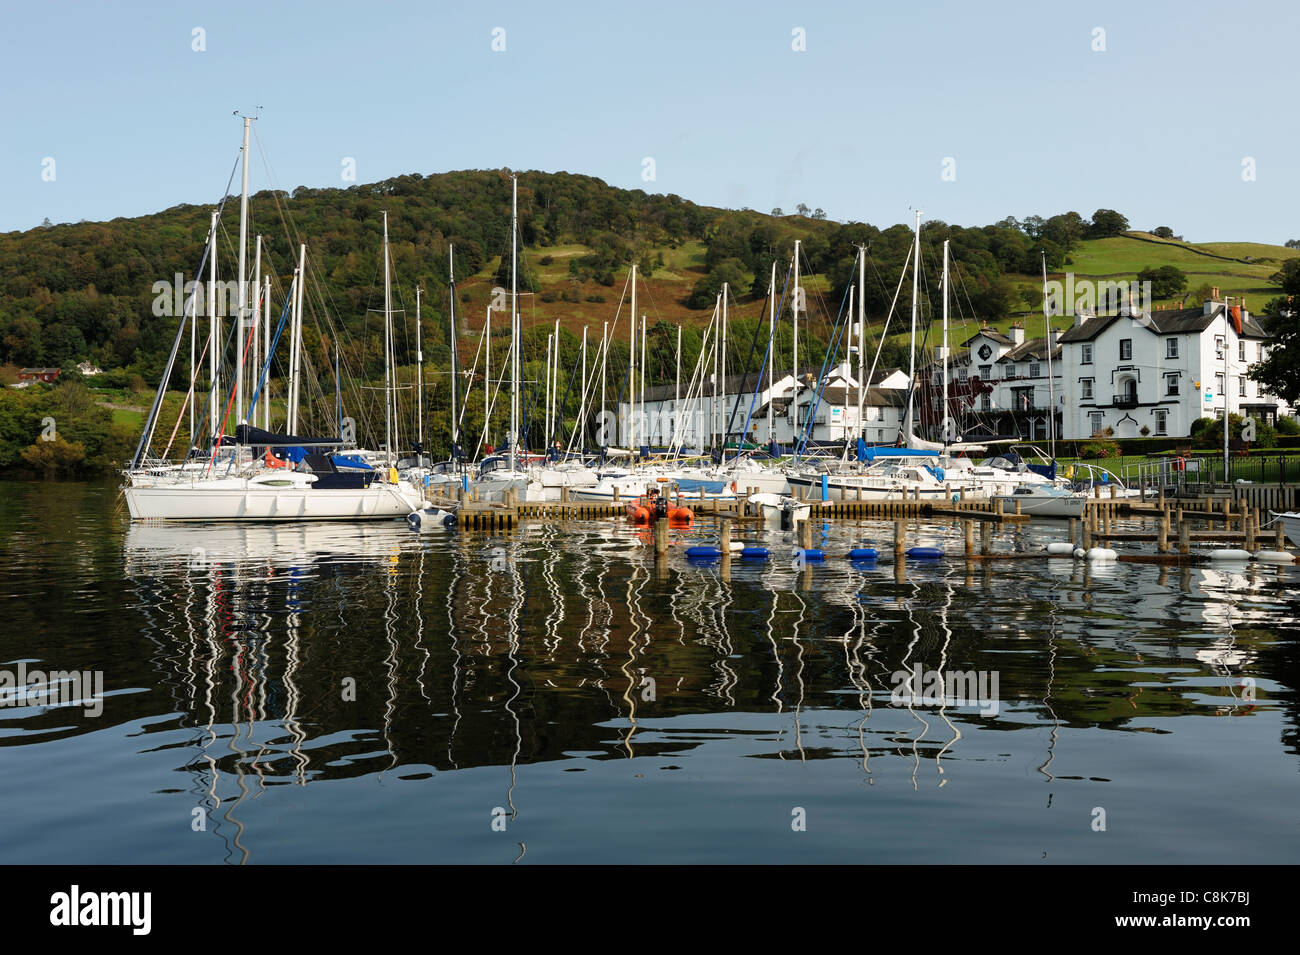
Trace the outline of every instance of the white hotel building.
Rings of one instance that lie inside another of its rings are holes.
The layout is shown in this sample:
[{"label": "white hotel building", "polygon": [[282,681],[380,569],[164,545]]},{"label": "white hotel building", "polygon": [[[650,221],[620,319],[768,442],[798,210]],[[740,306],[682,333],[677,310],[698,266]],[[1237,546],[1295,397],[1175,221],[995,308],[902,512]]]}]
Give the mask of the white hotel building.
[{"label": "white hotel building", "polygon": [[[1067,439],[1083,439],[1103,431],[1121,439],[1143,436],[1188,436],[1193,422],[1202,417],[1221,418],[1225,412],[1251,416],[1271,424],[1292,411],[1283,401],[1266,393],[1260,384],[1246,377],[1250,367],[1264,357],[1269,336],[1243,306],[1209,300],[1201,307],[1120,314],[1081,320],[1061,334],[1061,435]],[[1237,331],[1234,314],[1239,318],[1241,331]]]},{"label": "white hotel building", "polygon": [[[1058,438],[1081,441],[1111,431],[1114,438],[1187,437],[1196,418],[1222,418],[1225,406],[1231,414],[1252,415],[1268,424],[1293,413],[1291,408],[1247,377],[1249,367],[1264,357],[1268,335],[1244,307],[1210,299],[1200,307],[1143,312],[1122,307],[1117,314],[1093,317],[1076,314],[1072,328],[1053,331],[1052,382]],[[954,356],[949,369],[950,382],[973,393],[966,408],[985,423],[985,433],[1040,439],[1047,437],[1049,395],[1044,338],[1025,340],[1023,328],[1012,326],[1009,336],[985,327],[964,343],[965,354]],[[942,381],[936,364],[930,365],[931,393]],[[1238,334],[1229,309],[1239,310],[1241,330]],[[936,411],[940,400],[931,396]]]}]

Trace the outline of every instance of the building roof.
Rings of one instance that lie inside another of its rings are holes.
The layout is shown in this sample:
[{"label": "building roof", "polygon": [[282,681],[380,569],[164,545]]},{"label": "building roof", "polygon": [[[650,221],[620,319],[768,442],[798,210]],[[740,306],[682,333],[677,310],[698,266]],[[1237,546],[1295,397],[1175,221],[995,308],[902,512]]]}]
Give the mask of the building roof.
[{"label": "building roof", "polygon": [[[754,393],[759,384],[761,372],[753,371],[746,374],[728,375],[722,382],[718,393],[724,396],[747,395]],[[655,402],[673,399],[678,392],[675,383],[646,387],[644,395],[646,402]],[[808,384],[809,379],[815,382],[823,370],[821,365],[803,367],[800,377],[804,380],[804,388],[816,387]],[[893,374],[901,372],[900,368],[877,368],[872,384],[878,384]],[[707,398],[715,395],[713,380],[706,380],[702,387],[702,395]],[[776,368],[776,378],[778,382],[790,376],[792,370]],[[688,379],[681,384],[680,395],[685,400],[690,383]],[[762,375],[762,391],[768,391],[770,384],[764,368]],[[628,400],[625,393],[622,400],[626,404]],[[833,373],[835,366],[827,370]]]},{"label": "building roof", "polygon": [[1006,335],[991,328],[982,328],[965,341],[961,343],[958,347],[964,347],[968,345],[977,338],[981,336],[1000,343],[1008,345],[1015,345],[1014,341]]},{"label": "building roof", "polygon": [[34,368],[24,368],[20,369],[20,374],[46,374],[57,373],[61,370],[56,367],[46,367]]},{"label": "building roof", "polygon": [[[1165,310],[1139,314],[1135,317],[1127,313],[1093,317],[1063,332],[1058,340],[1062,343],[1092,341],[1119,320],[1129,318],[1155,334],[1193,334],[1202,332],[1223,315],[1224,307],[1223,303],[1216,303],[1215,307],[1208,313],[1201,307]],[[1242,326],[1242,337],[1263,339],[1270,337],[1248,311],[1243,313]]]},{"label": "building roof", "polygon": [[[997,362],[1007,362],[1011,363],[1029,360],[1043,360],[1046,356],[1046,339],[1041,337],[1028,340],[1005,353]],[[1061,353],[1059,343],[1052,351],[1053,360],[1059,358]]]},{"label": "building roof", "polygon": [[[864,405],[875,407],[902,407],[906,402],[906,392],[899,389],[868,388],[864,396]],[[858,390],[854,388],[836,387],[828,387],[821,393],[821,403],[845,407],[856,407]],[[815,394],[815,390],[809,389],[810,393]]]}]

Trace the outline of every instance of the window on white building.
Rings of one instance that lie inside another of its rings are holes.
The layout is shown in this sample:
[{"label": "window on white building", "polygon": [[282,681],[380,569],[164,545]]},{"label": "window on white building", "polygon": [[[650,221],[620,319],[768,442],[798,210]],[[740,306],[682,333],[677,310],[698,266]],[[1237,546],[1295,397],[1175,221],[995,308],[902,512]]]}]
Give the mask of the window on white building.
[{"label": "window on white building", "polygon": [[987,381],[992,379],[992,365],[981,365],[979,368],[979,377],[983,380]]},{"label": "window on white building", "polygon": [[1092,343],[1083,343],[1081,346],[1081,364],[1093,364],[1093,347]]},{"label": "window on white building", "polygon": [[1029,365],[1029,378],[1036,378],[1040,376],[1040,364],[1036,362],[1031,362]]},{"label": "window on white building", "polygon": [[1225,377],[1223,373],[1216,373],[1215,378],[1215,392],[1220,395],[1225,395]]},{"label": "window on white building", "polygon": [[1081,400],[1093,400],[1094,396],[1094,379],[1088,378],[1080,379],[1081,391]]},{"label": "window on white building", "polygon": [[1166,396],[1178,396],[1180,393],[1180,377],[1176,374],[1165,374]]},{"label": "window on white building", "polygon": [[1132,339],[1121,339],[1119,343],[1119,360],[1124,361],[1128,361],[1132,360]]},{"label": "window on white building", "polygon": [[1095,435],[1101,432],[1103,428],[1104,416],[1102,412],[1093,412],[1089,414],[1091,434]]},{"label": "window on white building", "polygon": [[1243,340],[1238,340],[1238,360],[1243,362],[1247,360],[1247,355],[1246,342]]},{"label": "window on white building", "polygon": [[1179,357],[1179,340],[1175,337],[1166,338],[1166,358],[1175,359]]},{"label": "window on white building", "polygon": [[1243,397],[1247,396],[1247,379],[1242,375],[1239,379],[1239,390],[1238,392],[1239,396]]},{"label": "window on white building", "polygon": [[959,381],[966,381],[968,378],[968,368],[965,366],[961,366],[958,371],[958,377]]},{"label": "window on white building", "polygon": [[986,394],[981,396],[981,411],[987,412],[991,411],[991,399],[989,395]]},{"label": "window on white building", "polygon": [[1156,409],[1154,413],[1155,434],[1159,435],[1163,435],[1167,434],[1167,410],[1163,409]]},{"label": "window on white building", "polygon": [[1215,341],[1215,355],[1217,360],[1221,361],[1224,359],[1225,351],[1225,344],[1223,336],[1216,336]]}]

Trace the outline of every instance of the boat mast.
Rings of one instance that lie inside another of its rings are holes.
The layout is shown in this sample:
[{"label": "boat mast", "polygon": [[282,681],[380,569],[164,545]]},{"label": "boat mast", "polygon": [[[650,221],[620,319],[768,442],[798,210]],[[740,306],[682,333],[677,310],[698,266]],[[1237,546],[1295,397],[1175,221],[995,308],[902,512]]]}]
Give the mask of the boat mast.
[{"label": "boat mast", "polygon": [[209,271],[208,309],[210,326],[209,361],[209,416],[208,427],[211,445],[215,445],[217,440],[220,369],[219,361],[221,330],[221,321],[216,308],[217,258],[218,243],[216,234],[217,216],[215,212],[212,218],[213,240]]},{"label": "boat mast", "polygon": [[648,444],[651,438],[644,408],[645,402],[645,393],[647,340],[646,317],[642,314],[640,322],[641,356],[640,369],[640,408],[639,413],[642,426],[642,440]]},{"label": "boat mast", "polygon": [[869,383],[865,379],[866,370],[865,359],[865,245],[859,247],[858,272],[858,309],[857,313],[858,325],[857,333],[858,347],[858,377],[859,381],[858,398],[858,426],[864,441],[866,433],[864,417],[865,405],[865,394]]},{"label": "boat mast", "polygon": [[553,372],[551,390],[551,425],[548,431],[548,442],[555,441],[560,430],[559,416],[563,409],[559,407],[558,383],[560,364],[560,352],[559,319],[555,323],[553,341]]},{"label": "boat mast", "polygon": [[776,309],[775,282],[776,276],[776,263],[774,258],[772,265],[769,287],[769,334],[768,357],[768,391],[769,395],[768,406],[768,440],[770,445],[774,439],[773,433],[774,425],[774,413],[773,400],[775,396],[774,384],[774,364]]},{"label": "boat mast", "polygon": [[637,346],[636,285],[636,276],[637,266],[635,262],[631,266],[631,303],[630,307],[631,323],[631,334],[630,339],[628,393],[630,413],[629,430],[629,447],[632,451],[634,461],[636,454],[636,404],[634,387]]},{"label": "boat mast", "polygon": [[714,335],[712,356],[713,374],[712,378],[713,383],[710,406],[712,423],[710,444],[717,439],[719,432],[718,410],[719,374],[719,351],[718,344],[721,337],[721,310],[722,297],[720,293],[715,301],[715,310],[713,320],[717,325]]},{"label": "boat mast", "polygon": [[492,408],[492,395],[490,366],[491,350],[491,343],[490,321],[492,306],[489,304],[486,310],[485,327],[484,331],[485,351],[484,406],[485,413],[484,432],[484,444],[490,435],[490,416]]},{"label": "boat mast", "polygon": [[[582,390],[579,415],[575,429],[579,438],[579,453],[585,450],[585,419],[588,388],[588,327],[584,322],[582,344]],[[572,444],[572,435],[569,443]]]},{"label": "boat mast", "polygon": [[607,420],[604,416],[606,412],[606,373],[608,350],[608,343],[609,323],[606,319],[603,324],[601,351],[601,425],[600,436],[604,439],[601,444],[602,452],[608,445],[608,435]]},{"label": "boat mast", "polygon": [[517,302],[518,289],[517,276],[517,177],[512,175],[511,263],[511,401],[509,446],[510,450],[510,468],[513,472],[517,467],[518,421],[519,415],[518,393],[519,375],[518,313]]},{"label": "boat mast", "polygon": [[392,338],[391,319],[391,279],[389,254],[388,216],[386,211],[383,211],[383,245],[382,250],[384,269],[384,333],[385,363],[385,435],[386,461],[391,466],[393,462],[393,416],[394,405],[393,396]]},{"label": "boat mast", "polygon": [[248,164],[251,118],[243,116],[243,138],[241,151],[242,181],[240,211],[240,227],[238,261],[238,282],[235,354],[236,362],[236,383],[235,406],[237,415],[243,418],[244,400],[244,341],[248,302],[248,287],[246,283],[246,263],[248,220],[248,189],[249,179]]},{"label": "boat mast", "polygon": [[[729,429],[729,425],[725,384],[727,379],[726,366],[727,328],[729,290],[728,283],[724,282],[722,293],[722,322],[721,345],[721,376],[718,384],[723,393],[721,416],[722,431],[721,436],[721,449],[720,464],[725,465],[725,447]],[[719,390],[715,389],[715,396]]]},{"label": "boat mast", "polygon": [[[424,439],[423,394],[423,366],[421,312],[421,302],[422,290],[418,283],[415,288],[416,306],[416,326],[417,348],[416,354],[417,374],[417,387],[416,391],[417,403],[417,463],[421,463],[424,451],[423,446]],[[452,417],[454,422],[454,402]]]},{"label": "boat mast", "polygon": [[677,344],[675,366],[675,381],[671,444],[677,444],[681,422],[680,405],[681,342],[682,332],[682,326],[677,325]]},{"label": "boat mast", "polygon": [[548,334],[544,371],[543,432],[543,443],[544,451],[549,444],[549,437],[551,426],[552,396],[551,397],[552,366],[554,342],[554,334]]},{"label": "boat mast", "polygon": [[921,210],[915,212],[915,245],[913,269],[913,282],[911,312],[911,323],[909,343],[909,379],[908,394],[902,440],[906,442],[912,441],[914,418],[915,372],[915,341],[918,319],[919,299],[919,273],[921,265],[920,232]]},{"label": "boat mast", "polygon": [[799,254],[800,240],[796,239],[794,247],[794,285],[792,301],[793,335],[792,350],[793,384],[791,410],[790,418],[792,433],[792,439],[797,451],[798,441],[799,372],[798,367],[798,316],[800,300],[800,288],[799,284],[800,272]]},{"label": "boat mast", "polygon": [[1049,402],[1048,413],[1048,428],[1051,459],[1055,463],[1055,414],[1054,385],[1052,369],[1052,341],[1050,311],[1048,307],[1046,291],[1047,276],[1045,250],[1042,250],[1042,268],[1044,288],[1044,297],[1045,337],[1047,357],[1048,397]]},{"label": "boat mast", "polygon": [[271,378],[270,367],[270,341],[271,281],[269,275],[264,277],[263,316],[263,335],[264,347],[267,353],[265,357],[266,369],[266,378],[263,386],[264,394],[261,402],[262,408],[263,430],[270,430],[270,382]]},{"label": "boat mast", "polygon": [[[256,380],[260,375],[261,362],[260,323],[257,296],[251,296],[249,318],[252,328],[252,347],[251,351],[254,380],[250,382],[256,392],[257,388]],[[256,236],[252,289],[260,291],[262,283],[261,278],[262,235]],[[246,410],[241,399],[238,408],[241,423],[248,423]]]},{"label": "boat mast", "polygon": [[[854,321],[855,287],[851,282],[848,291],[848,324],[846,363],[848,373],[852,373],[852,361],[854,346],[854,335],[853,331]],[[858,404],[861,405],[862,389],[861,377],[858,375]],[[845,446],[845,457],[847,457],[848,443],[846,439]],[[859,337],[857,348],[861,352],[861,342]],[[830,430],[829,425],[827,431],[828,439],[830,436]],[[842,430],[847,434],[847,429]],[[845,390],[847,399],[847,388]]]},{"label": "boat mast", "polygon": [[291,349],[286,432],[291,435],[297,434],[300,385],[301,321],[305,268],[305,243],[300,245],[299,264],[295,274],[294,291],[291,325]]},{"label": "boat mast", "polygon": [[946,450],[954,435],[955,428],[949,427],[950,413],[948,398],[949,302],[949,240],[945,239],[943,246],[942,306],[943,312],[942,367],[941,371],[942,385],[941,417],[942,441]]},{"label": "boat mast", "polygon": [[449,244],[449,326],[451,370],[451,457],[454,467],[457,459],[458,427],[458,365],[456,319],[455,311],[454,246]]}]

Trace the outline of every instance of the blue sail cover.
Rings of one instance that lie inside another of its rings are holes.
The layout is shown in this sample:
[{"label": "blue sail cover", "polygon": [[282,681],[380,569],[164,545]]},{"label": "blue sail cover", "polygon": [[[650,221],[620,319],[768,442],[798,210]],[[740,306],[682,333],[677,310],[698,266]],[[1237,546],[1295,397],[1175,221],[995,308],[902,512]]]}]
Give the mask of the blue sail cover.
[{"label": "blue sail cover", "polygon": [[926,457],[938,458],[939,452],[935,450],[930,450],[892,447],[865,446],[861,444],[858,450],[859,459],[870,462],[881,460]]},{"label": "blue sail cover", "polygon": [[337,453],[331,456],[336,467],[360,470],[373,470],[372,466],[358,455],[353,455]]}]

